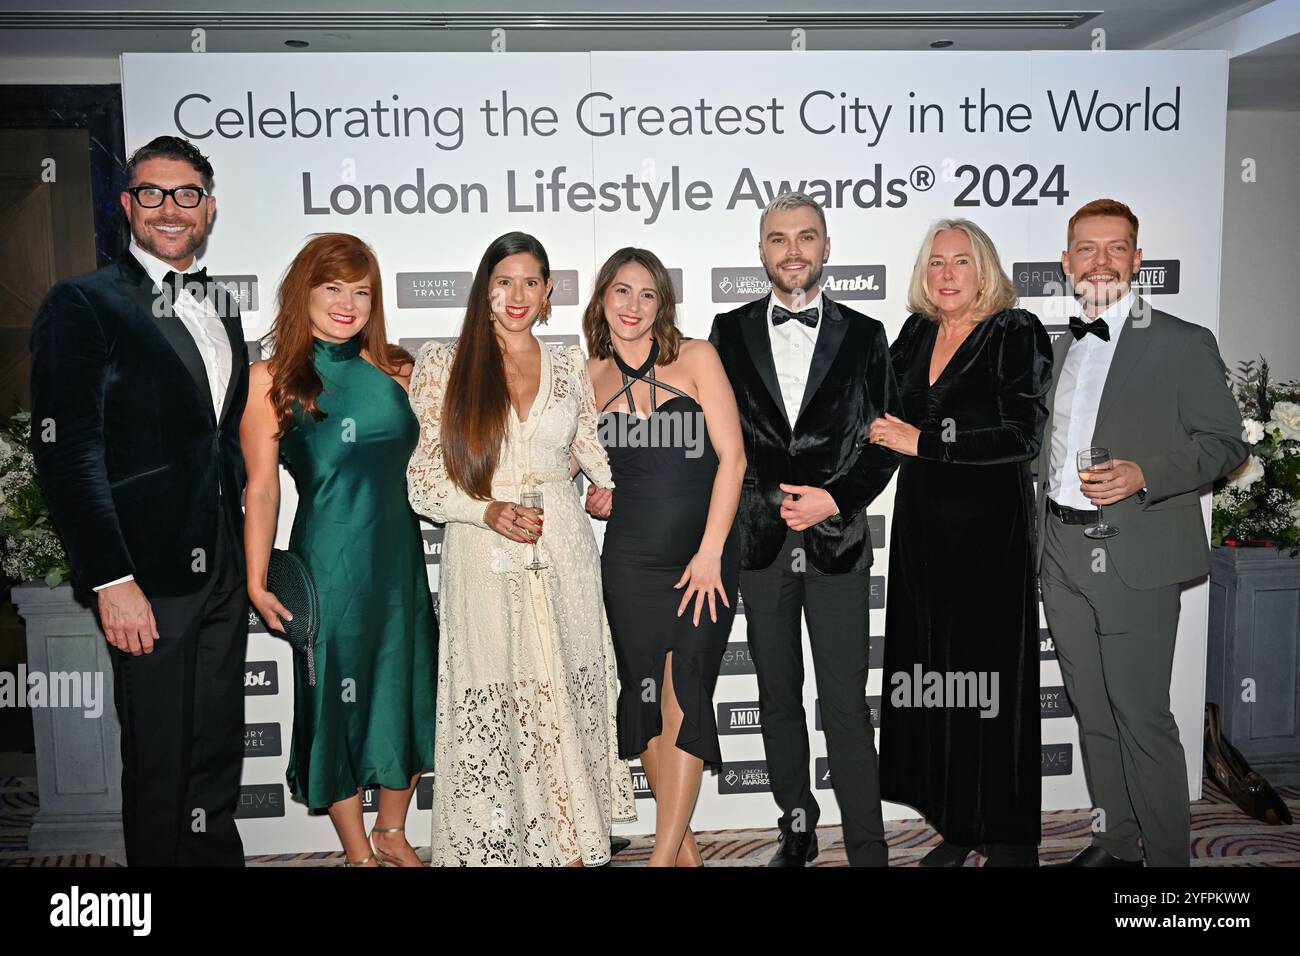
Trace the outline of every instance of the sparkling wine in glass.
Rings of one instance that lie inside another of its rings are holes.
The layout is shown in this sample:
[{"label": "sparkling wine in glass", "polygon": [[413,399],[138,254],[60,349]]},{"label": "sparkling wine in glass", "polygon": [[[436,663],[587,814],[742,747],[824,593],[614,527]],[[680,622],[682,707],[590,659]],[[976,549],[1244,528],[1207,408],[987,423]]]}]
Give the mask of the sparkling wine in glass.
[{"label": "sparkling wine in glass", "polygon": [[[540,514],[544,512],[543,499],[543,493],[539,490],[525,492],[521,495],[520,504],[523,508],[536,509]],[[549,565],[541,560],[535,540],[532,544],[532,561],[524,567],[534,571],[546,569]]]},{"label": "sparkling wine in glass", "polygon": [[[1100,447],[1093,447],[1080,450],[1077,455],[1077,468],[1082,482],[1084,474],[1101,469],[1113,460],[1108,449]],[[1097,523],[1084,528],[1083,534],[1088,537],[1094,539],[1102,539],[1111,537],[1119,533],[1119,528],[1105,523],[1102,512],[1102,507],[1097,505]]]}]

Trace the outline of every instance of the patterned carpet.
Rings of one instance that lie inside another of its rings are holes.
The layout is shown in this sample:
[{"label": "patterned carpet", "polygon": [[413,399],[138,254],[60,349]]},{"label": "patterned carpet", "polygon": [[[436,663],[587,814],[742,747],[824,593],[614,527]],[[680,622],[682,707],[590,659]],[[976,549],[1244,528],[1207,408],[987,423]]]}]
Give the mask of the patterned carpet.
[{"label": "patterned carpet", "polygon": [[[1193,866],[1249,867],[1300,866],[1300,823],[1287,827],[1270,827],[1246,816],[1207,778],[1204,783],[1204,798],[1191,804]],[[125,865],[122,850],[90,851],[78,853],[35,853],[27,848],[27,834],[38,803],[33,777],[0,777],[0,866],[105,867]],[[719,866],[764,866],[776,842],[776,829],[748,829],[700,832],[697,837],[706,865]],[[1083,810],[1044,813],[1039,859],[1043,864],[1065,861],[1089,842],[1089,813]],[[925,824],[904,821],[885,824],[892,866],[912,866],[939,841],[936,833]],[[259,866],[338,866],[343,858],[341,852],[252,856],[247,863]],[[821,850],[816,866],[845,866],[846,862],[839,826],[827,826],[817,829]],[[650,856],[650,839],[637,838],[614,858],[613,866],[644,866]],[[1300,821],[1300,787],[1279,787],[1295,818]],[[978,865],[983,859],[972,856],[965,865]],[[427,860],[428,847],[420,847],[418,855]]]}]

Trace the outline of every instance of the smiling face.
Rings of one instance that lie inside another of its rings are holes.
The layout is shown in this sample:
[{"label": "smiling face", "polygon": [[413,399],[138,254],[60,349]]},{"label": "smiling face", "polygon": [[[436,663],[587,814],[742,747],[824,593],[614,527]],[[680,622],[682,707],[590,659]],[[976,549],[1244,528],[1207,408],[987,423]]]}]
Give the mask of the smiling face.
[{"label": "smiling face", "polygon": [[1080,300],[1086,314],[1095,317],[1120,300],[1129,290],[1133,277],[1140,268],[1142,257],[1130,222],[1122,216],[1090,216],[1078,220],[1075,224],[1068,248],[1062,255],[1062,269],[1073,282],[1075,294]]},{"label": "smiling face", "polygon": [[796,308],[815,296],[821,279],[824,265],[829,255],[830,242],[822,227],[817,211],[807,205],[794,208],[775,210],[770,213],[763,225],[763,235],[760,242],[760,257],[777,297]]},{"label": "smiling face", "polygon": [[957,319],[967,316],[978,296],[980,289],[970,237],[963,229],[947,229],[937,233],[932,242],[927,266],[926,285],[928,295],[937,308],[941,318]]},{"label": "smiling face", "polygon": [[[216,199],[208,194],[202,197],[195,208],[179,207],[171,196],[165,197],[161,206],[145,209],[125,190],[120,199],[135,242],[143,249],[180,271],[186,270],[191,263],[195,252],[205,241],[215,213]],[[203,187],[202,176],[185,161],[156,158],[138,163],[130,187],[149,185],[170,189],[183,186]]]},{"label": "smiling face", "polygon": [[612,342],[633,342],[651,332],[660,306],[659,295],[651,272],[638,262],[627,262],[619,268],[603,297],[604,315],[609,326]]},{"label": "smiling face", "polygon": [[526,251],[502,258],[493,269],[489,282],[491,311],[500,328],[512,332],[526,331],[538,317],[551,289],[551,281],[543,277],[542,265],[536,257]]},{"label": "smiling face", "polygon": [[362,331],[370,318],[372,299],[370,278],[364,277],[360,281],[352,282],[338,280],[326,282],[312,288],[308,297],[308,313],[314,336],[328,342],[337,343],[346,342]]}]

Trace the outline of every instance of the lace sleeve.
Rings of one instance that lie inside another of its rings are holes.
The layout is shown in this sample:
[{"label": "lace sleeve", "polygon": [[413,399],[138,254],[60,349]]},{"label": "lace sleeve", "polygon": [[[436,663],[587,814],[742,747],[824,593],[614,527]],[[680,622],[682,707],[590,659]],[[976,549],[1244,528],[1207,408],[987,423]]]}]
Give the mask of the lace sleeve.
[{"label": "lace sleeve", "polygon": [[576,432],[571,444],[571,450],[582,470],[593,483],[602,488],[613,488],[614,484],[607,454],[598,437],[598,415],[595,405],[593,387],[588,374],[585,360],[579,347],[571,346],[568,350],[569,360],[573,367],[573,373],[577,380],[580,403],[580,408]]},{"label": "lace sleeve", "polygon": [[420,425],[420,438],[407,467],[408,498],[413,510],[438,522],[452,521],[472,524],[487,529],[483,517],[488,503],[471,497],[453,483],[446,472],[441,444],[442,396],[450,368],[452,350],[435,342],[429,342],[422,346],[416,359],[409,390],[410,403]]}]

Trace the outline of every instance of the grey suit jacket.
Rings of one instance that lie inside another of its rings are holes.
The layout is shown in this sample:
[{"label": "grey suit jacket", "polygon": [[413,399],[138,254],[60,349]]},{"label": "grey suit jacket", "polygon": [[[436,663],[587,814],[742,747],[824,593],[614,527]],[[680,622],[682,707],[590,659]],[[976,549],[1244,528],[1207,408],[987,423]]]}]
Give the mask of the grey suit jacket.
[{"label": "grey suit jacket", "polygon": [[[1109,449],[1114,458],[1135,461],[1142,469],[1148,492],[1144,503],[1136,494],[1104,509],[1107,522],[1121,528],[1119,534],[1104,541],[1111,564],[1126,584],[1135,589],[1149,589],[1192,579],[1208,572],[1208,540],[1200,509],[1199,490],[1237,467],[1247,456],[1240,413],[1226,381],[1226,370],[1211,331],[1154,309],[1136,297],[1103,386],[1092,444]],[[1043,524],[1048,518],[1045,489],[1056,465],[1050,460],[1055,399],[1062,365],[1075,337],[1067,333],[1054,343],[1055,374],[1047,400],[1049,415],[1036,468],[1038,479],[1039,561],[1043,551]]]}]

